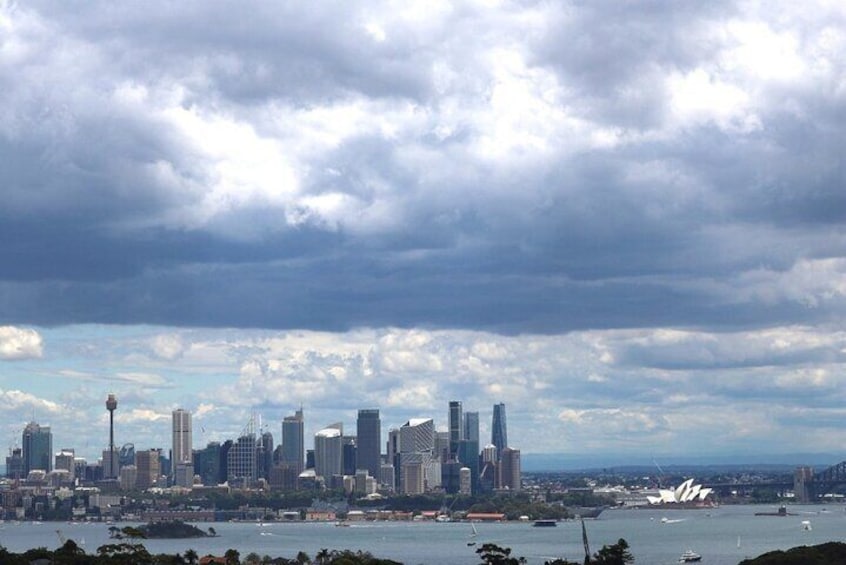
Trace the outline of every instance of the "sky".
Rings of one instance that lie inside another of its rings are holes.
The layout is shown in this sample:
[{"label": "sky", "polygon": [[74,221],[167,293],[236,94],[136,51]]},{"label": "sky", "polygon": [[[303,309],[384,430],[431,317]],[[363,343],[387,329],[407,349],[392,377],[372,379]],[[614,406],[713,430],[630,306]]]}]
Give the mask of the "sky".
[{"label": "sky", "polygon": [[0,447],[13,446],[30,419],[53,428],[55,449],[71,447],[92,460],[107,444],[106,394],[117,394],[116,442],[169,448],[170,412],[179,406],[194,412],[194,447],[236,436],[254,416],[278,438],[281,418],[303,405],[308,435],[339,419],[354,434],[356,409],[379,407],[384,431],[413,417],[432,417],[445,430],[450,399],[480,413],[483,438],[489,437],[492,404],[507,404],[509,443],[526,454],[556,453],[627,458],[646,454],[668,464],[678,457],[841,452],[846,441],[846,177],[846,5],[839,1],[626,1],[166,2],[0,2]]}]

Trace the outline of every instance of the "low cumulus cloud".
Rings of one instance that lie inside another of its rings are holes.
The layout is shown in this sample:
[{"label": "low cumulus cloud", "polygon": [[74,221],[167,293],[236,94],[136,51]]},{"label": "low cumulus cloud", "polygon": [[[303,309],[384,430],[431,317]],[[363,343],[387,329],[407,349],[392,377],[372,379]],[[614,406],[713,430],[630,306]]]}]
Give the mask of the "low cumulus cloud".
[{"label": "low cumulus cloud", "polygon": [[38,331],[28,328],[20,328],[12,326],[0,326],[0,360],[18,360],[41,357],[43,354],[43,341],[41,336]]}]

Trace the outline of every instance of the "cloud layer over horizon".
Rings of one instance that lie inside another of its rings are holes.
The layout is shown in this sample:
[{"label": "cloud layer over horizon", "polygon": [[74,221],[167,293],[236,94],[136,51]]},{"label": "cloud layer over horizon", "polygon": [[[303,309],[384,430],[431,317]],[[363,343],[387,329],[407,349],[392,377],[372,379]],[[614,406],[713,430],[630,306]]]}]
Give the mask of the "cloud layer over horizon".
[{"label": "cloud layer over horizon", "polygon": [[[64,342],[75,329],[122,349],[127,335],[157,327],[154,363],[110,354],[104,370],[133,385],[161,387],[162,404],[145,408],[163,414],[183,390],[161,363],[190,378],[197,376],[182,365],[187,328],[241,345],[298,334],[322,337],[301,360],[279,351],[237,363],[228,357],[215,368],[255,398],[282,398],[282,388],[317,403],[314,375],[333,375],[341,395],[323,400],[396,403],[445,404],[451,395],[479,393],[480,410],[505,395],[528,403],[524,427],[549,430],[548,448],[558,436],[608,425],[586,449],[613,449],[678,438],[703,420],[680,421],[686,407],[702,403],[739,422],[733,449],[744,449],[779,428],[828,443],[846,438],[837,420],[846,308],[846,195],[842,146],[846,146],[846,9],[838,2],[739,2],[478,2],[330,2],[311,5],[173,3],[59,5],[37,2],[0,2],[0,395],[17,395],[10,405],[59,402],[38,384],[22,388],[12,377],[20,370],[55,371],[86,387],[92,368],[82,345],[58,359],[50,340]],[[469,353],[482,342],[501,354],[475,374]],[[400,379],[396,390],[380,388],[371,375]],[[812,422],[822,422],[819,437],[807,434]],[[425,385],[404,382],[419,372]],[[770,401],[774,412],[753,412]]]}]

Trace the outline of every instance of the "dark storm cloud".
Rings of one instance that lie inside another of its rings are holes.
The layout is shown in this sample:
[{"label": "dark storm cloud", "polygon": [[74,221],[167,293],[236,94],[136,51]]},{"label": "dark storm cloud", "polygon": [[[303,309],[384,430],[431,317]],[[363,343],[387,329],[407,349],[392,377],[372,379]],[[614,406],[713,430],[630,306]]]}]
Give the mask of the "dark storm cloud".
[{"label": "dark storm cloud", "polygon": [[[843,101],[832,66],[842,33],[820,41],[829,13],[788,23],[731,3],[589,3],[478,6],[288,5],[64,5],[12,4],[0,12],[5,39],[0,40],[0,238],[0,300],[5,318],[16,323],[95,322],[247,327],[344,329],[359,326],[482,328],[504,333],[660,326],[743,328],[830,321],[844,312],[843,166]],[[756,41],[783,45],[798,62],[765,76]],[[631,357],[654,367],[672,366],[672,356],[647,359],[632,349]]]}]

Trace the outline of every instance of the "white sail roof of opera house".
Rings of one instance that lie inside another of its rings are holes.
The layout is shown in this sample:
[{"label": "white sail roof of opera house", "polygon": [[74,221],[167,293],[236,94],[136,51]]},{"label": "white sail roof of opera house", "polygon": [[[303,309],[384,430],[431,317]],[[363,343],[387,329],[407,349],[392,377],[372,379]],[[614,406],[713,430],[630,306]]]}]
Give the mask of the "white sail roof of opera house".
[{"label": "white sail roof of opera house", "polygon": [[647,496],[649,504],[666,504],[679,503],[702,502],[713,490],[709,488],[704,488],[699,484],[693,484],[693,479],[688,479],[674,489],[659,489],[659,496]]}]

